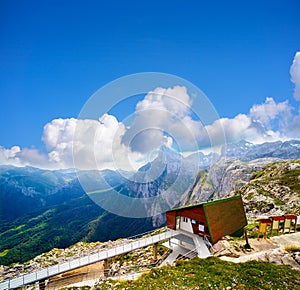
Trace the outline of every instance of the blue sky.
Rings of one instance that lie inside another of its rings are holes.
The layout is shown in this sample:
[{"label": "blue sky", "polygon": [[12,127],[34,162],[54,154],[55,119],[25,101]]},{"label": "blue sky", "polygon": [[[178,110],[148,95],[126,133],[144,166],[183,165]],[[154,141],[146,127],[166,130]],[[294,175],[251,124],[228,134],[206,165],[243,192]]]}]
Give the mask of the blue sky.
[{"label": "blue sky", "polygon": [[293,97],[295,85],[291,81],[290,69],[296,54],[300,49],[300,1],[106,1],[28,1],[0,1],[0,94],[1,98],[0,115],[1,132],[0,145],[3,150],[16,146],[30,150],[36,148],[40,153],[48,154],[50,149],[45,142],[46,137],[42,140],[44,126],[59,118],[65,119],[77,117],[83,105],[94,92],[109,82],[126,75],[141,72],[162,72],[176,75],[190,81],[201,89],[212,102],[221,118],[233,119],[240,114],[248,115],[253,106],[266,103],[266,97],[271,97],[282,114],[286,108],[296,119],[300,103]]}]

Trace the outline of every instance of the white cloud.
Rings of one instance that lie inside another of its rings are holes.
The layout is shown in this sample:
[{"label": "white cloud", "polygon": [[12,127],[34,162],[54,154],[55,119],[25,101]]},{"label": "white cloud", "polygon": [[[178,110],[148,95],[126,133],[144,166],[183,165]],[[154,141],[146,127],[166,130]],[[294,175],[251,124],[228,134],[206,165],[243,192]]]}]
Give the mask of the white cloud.
[{"label": "white cloud", "polygon": [[58,118],[60,119],[55,119],[45,125],[44,128],[42,139],[48,151],[48,157],[50,164],[54,164],[58,167],[63,168],[73,167],[72,156],[72,144],[73,138],[77,123],[77,119],[73,118],[67,119]]},{"label": "white cloud", "polygon": [[243,139],[249,133],[248,131],[251,126],[251,120],[248,116],[243,114],[238,114],[235,118],[231,119],[227,118],[222,118],[216,121],[211,125],[205,126],[208,133],[209,138],[211,139],[213,144],[219,144],[223,142],[224,133],[227,141],[232,142],[235,140]]},{"label": "white cloud", "polygon": [[[121,142],[121,138],[125,131],[125,125],[118,122],[116,118],[111,115],[105,114],[98,120],[79,120],[74,118],[66,119],[55,119],[45,125],[42,139],[48,152],[45,154],[40,153],[36,148],[22,148],[15,146],[9,149],[0,147],[0,164],[4,164],[18,166],[32,166],[50,169],[57,169],[70,168],[74,167],[73,158],[73,151],[75,155],[76,167],[83,169],[114,169],[121,168],[125,170],[136,170],[148,160],[143,160],[142,154],[133,152]],[[164,138],[164,142],[169,145],[171,141],[167,138]]]},{"label": "white cloud", "polygon": [[33,148],[23,148],[23,149],[18,146],[14,146],[9,149],[4,148],[0,146],[0,164],[19,166],[23,166],[44,167],[47,163],[49,166],[47,156],[44,154],[40,153],[37,149]]},{"label": "white cloud", "polygon": [[292,108],[289,104],[287,100],[283,102],[276,103],[272,97],[267,97],[265,103],[258,105],[254,105],[250,110],[250,116],[253,121],[259,122],[268,129],[274,127],[276,120],[282,130],[287,128],[289,121],[292,115],[291,112]]},{"label": "white cloud", "polygon": [[176,86],[172,88],[157,88],[146,95],[145,98],[136,105],[136,114],[130,126],[126,131],[122,139],[122,142],[136,152],[145,153],[157,148],[158,147],[166,144],[166,137],[170,142],[170,138],[184,150],[188,147],[196,149],[197,145],[197,139],[200,135],[201,131],[201,122],[193,120],[191,117],[191,112],[192,100],[188,94],[186,87],[180,86]]},{"label": "white cloud", "polygon": [[136,112],[142,114],[143,114],[143,111],[151,110],[166,111],[170,112],[170,114],[175,115],[179,118],[181,118],[188,114],[192,102],[189,95],[188,95],[186,87],[182,86],[174,86],[174,88],[156,88],[155,90],[148,93],[145,98],[136,105]]},{"label": "white cloud", "polygon": [[253,105],[248,114],[240,114],[232,118],[221,118],[212,124],[205,127],[206,130],[213,144],[217,144],[222,142],[222,134],[225,134],[226,140],[229,143],[236,142],[243,139],[256,143],[260,143],[281,140],[285,140],[288,138],[286,133],[290,130],[289,124],[291,120],[292,114],[291,115],[292,108],[287,101],[276,103],[273,98],[267,98],[263,104],[257,104]]},{"label": "white cloud", "polygon": [[78,120],[73,118],[69,119],[56,119],[46,125],[44,128],[43,140],[49,151],[48,156],[50,162],[61,168],[73,167],[73,157],[75,157],[75,166],[81,169],[114,169],[121,164],[125,166],[125,162],[114,162],[114,154],[118,155],[121,150],[123,158],[129,154],[121,143],[121,135],[124,134],[125,126],[121,123],[112,115],[105,114],[98,120]]},{"label": "white cloud", "polygon": [[19,166],[22,164],[17,156],[18,153],[21,152],[21,148],[18,146],[14,146],[9,149],[3,148],[5,147],[0,146],[0,164],[13,165]]},{"label": "white cloud", "polygon": [[291,125],[289,128],[288,136],[291,138],[300,138],[300,108],[297,115],[293,116],[292,120]]},{"label": "white cloud", "polygon": [[44,128],[43,140],[49,151],[48,156],[49,162],[59,168],[66,168],[75,167],[81,169],[112,169],[114,170],[120,168],[126,170],[135,170],[140,167],[140,163],[141,155],[133,152],[121,143],[121,138],[125,131],[125,126],[121,123],[112,115],[105,114],[97,120],[80,120],[72,118],[70,119],[56,119],[47,124]]},{"label": "white cloud", "polygon": [[0,147],[0,164],[9,164],[19,166],[29,165],[44,168],[69,168],[74,166],[73,159],[75,155],[75,166],[81,169],[115,169],[136,170],[141,166],[155,158],[155,150],[162,145],[176,148],[183,151],[192,151],[218,146],[224,143],[224,136],[229,144],[243,139],[256,143],[261,143],[267,141],[284,140],[288,137],[300,137],[300,114],[292,117],[292,108],[287,101],[276,103],[273,98],[267,98],[263,104],[256,104],[249,110],[249,114],[239,114],[233,118],[221,118],[206,126],[199,121],[193,119],[190,108],[192,101],[184,87],[177,86],[169,89],[158,88],[146,95],[144,99],[136,105],[136,113],[129,124],[125,124],[117,120],[115,116],[105,114],[97,120],[80,120],[73,118],[65,119],[59,118],[45,124],[42,139],[47,150],[46,155],[33,148],[22,148],[15,146],[9,149]]},{"label": "white cloud", "polygon": [[287,126],[291,116],[291,107],[287,101],[276,103],[273,98],[267,98],[263,104],[256,104],[250,110],[249,114],[240,114],[232,118],[221,118],[204,127],[201,122],[192,118],[190,108],[192,102],[187,93],[185,87],[175,87],[167,90],[159,88],[148,94],[142,101],[137,104],[136,109],[137,115],[130,127],[126,131],[122,139],[125,145],[140,153],[144,153],[163,144],[163,138],[168,134],[182,151],[190,151],[205,147],[217,146],[225,142],[234,142],[244,139],[259,143],[267,141],[271,141],[286,138],[282,133]]},{"label": "white cloud", "polygon": [[17,153],[17,157],[20,161],[23,166],[26,165],[36,167],[41,167],[48,163],[48,160],[46,155],[41,153],[35,148],[24,148],[19,152]]},{"label": "white cloud", "polygon": [[[76,128],[77,123],[77,119],[73,118],[67,119],[58,118],[53,120],[45,125],[44,128],[42,139],[44,142],[46,146],[47,150],[51,151],[55,148],[56,148],[58,144],[66,144],[71,142]],[[62,145],[60,146],[64,147],[67,145]]]},{"label": "white cloud", "polygon": [[291,80],[295,85],[294,93],[294,97],[296,100],[300,100],[300,52],[296,52],[293,62],[290,69]]}]

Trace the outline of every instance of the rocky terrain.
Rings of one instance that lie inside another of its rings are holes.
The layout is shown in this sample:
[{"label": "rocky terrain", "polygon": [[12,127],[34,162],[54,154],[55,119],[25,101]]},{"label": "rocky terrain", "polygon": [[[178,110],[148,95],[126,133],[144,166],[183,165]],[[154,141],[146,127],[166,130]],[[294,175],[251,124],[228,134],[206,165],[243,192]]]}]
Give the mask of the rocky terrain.
[{"label": "rocky terrain", "polygon": [[223,154],[228,159],[239,160],[245,162],[257,159],[266,158],[288,159],[291,160],[300,158],[300,140],[291,140],[283,142],[281,141],[270,142],[266,142],[261,144],[254,144],[245,140],[242,140],[236,143],[230,144],[223,148],[222,156]]},{"label": "rocky terrain", "polygon": [[267,164],[277,161],[281,161],[280,159],[268,158],[263,158],[245,162],[238,160],[233,160],[221,159],[215,163],[208,169],[199,170],[195,181],[192,187],[182,195],[180,202],[181,205],[198,203],[227,196],[234,195],[236,190],[240,188],[241,186],[246,185],[254,173],[258,171]]},{"label": "rocky terrain", "polygon": [[[191,184],[182,195],[176,206],[194,204],[205,201],[240,194],[243,198],[247,217],[254,237],[257,226],[254,221],[257,217],[292,213],[300,216],[300,163],[299,156],[300,141],[257,145],[246,142],[242,142],[230,146],[226,149],[227,157],[223,157],[209,167],[209,161],[206,157],[201,155],[202,160],[197,166],[198,171],[194,182],[190,171],[185,170],[190,176],[187,183],[179,183],[180,186]],[[3,220],[6,212],[2,211],[2,222],[7,232],[1,233],[1,238],[8,244],[11,238],[12,244],[16,237],[21,238],[21,233],[25,233],[29,237],[36,233],[37,238],[43,233],[54,236],[50,226],[55,223],[55,229],[60,229],[68,239],[68,235],[62,225],[58,227],[59,221],[68,219],[59,217],[59,209],[70,218],[69,224],[77,231],[80,212],[87,212],[91,214],[87,222],[82,219],[83,235],[91,232],[95,236],[103,237],[105,233],[110,231],[112,223],[121,226],[115,229],[114,236],[122,231],[133,229],[127,219],[119,219],[117,224],[115,218],[106,213],[98,212],[93,203],[84,195],[84,205],[82,205],[82,191],[74,179],[73,172],[64,172],[63,179],[60,172],[53,173],[29,168],[21,170],[9,167],[9,172],[7,168],[2,168],[1,178],[9,182],[2,182],[2,193],[10,193],[1,197],[2,201],[11,195],[11,207],[15,207],[16,192],[25,203],[26,215],[19,217],[14,222]],[[214,255],[241,262],[250,259],[292,265],[296,270],[299,263],[299,245],[295,247],[291,241],[290,245],[293,250],[269,242],[252,240],[250,249],[245,249],[242,241],[224,239],[219,245],[215,245]],[[12,278],[21,274],[33,271],[84,255],[91,254],[103,249],[127,242],[126,238],[114,241],[89,243],[81,242],[69,247],[64,241],[64,249],[55,248],[24,263],[17,263],[9,267],[5,266],[0,266],[0,280]],[[109,275],[121,275],[128,272],[141,271],[152,266],[152,248],[147,247],[111,260]],[[135,192],[140,197],[147,197],[155,195],[176,178],[176,172],[181,161],[168,150],[169,158],[174,161],[163,173],[169,176],[160,176],[159,180],[141,184],[134,182],[127,182],[122,188],[129,196]],[[33,199],[40,211],[37,217],[30,213],[30,206]],[[158,225],[164,223],[164,215],[160,215],[153,218],[150,223]],[[65,194],[71,192],[70,188],[74,188],[74,183],[78,190],[70,196],[72,203],[67,200]],[[158,259],[167,254],[167,250],[160,246]],[[188,168],[190,162],[194,163],[196,156],[190,156],[184,164]],[[118,182],[114,174],[110,172],[105,172],[113,182]],[[3,260],[7,255],[7,246],[0,253]],[[141,228],[149,227],[149,221],[137,225]],[[55,240],[62,241],[59,235],[55,231]],[[147,165],[139,171],[141,175],[147,169]],[[34,178],[26,174],[20,175],[19,172],[29,172]],[[55,210],[49,210],[51,204],[55,204]],[[137,229],[136,221],[132,220],[132,224]],[[85,238],[76,240],[89,240],[88,234]],[[48,236],[44,240],[55,241]],[[282,160],[294,157],[299,158],[292,160]],[[43,245],[39,240],[35,240],[38,245]],[[86,211],[88,206],[94,210]],[[18,258],[10,249],[9,252]],[[52,181],[48,183],[49,175]],[[148,210],[155,211],[155,207]],[[20,249],[17,254],[22,255]],[[174,200],[167,201],[173,204]],[[185,175],[180,178],[185,180]],[[296,239],[300,240],[298,235]],[[102,214],[101,218],[97,217]]]},{"label": "rocky terrain", "polygon": [[245,162],[237,160],[220,161],[214,165],[208,170],[199,171],[196,181],[190,189],[184,193],[180,202],[181,205],[194,204],[207,200],[232,196],[238,194],[242,195],[246,212],[248,217],[257,217],[261,215],[280,215],[290,213],[300,215],[300,160],[281,160],[270,158],[264,158]]},{"label": "rocky terrain", "polygon": [[239,263],[249,261],[260,261],[269,262],[278,265],[287,265],[296,270],[300,270],[300,232],[295,233],[271,237],[267,239],[262,239],[258,240],[255,238],[249,239],[249,243],[250,247],[245,247],[245,240],[237,240],[230,237],[225,237],[214,245],[211,250],[214,256],[219,257],[224,260]]},{"label": "rocky terrain", "polygon": [[[224,147],[221,155],[211,154],[206,155],[200,152],[185,157],[170,148],[162,147],[156,159],[142,167],[136,172],[120,172],[108,170],[97,171],[93,170],[76,172],[74,169],[53,171],[29,167],[19,168],[11,166],[0,166],[0,226],[2,230],[0,234],[0,264],[8,265],[20,261],[25,262],[42,253],[54,248],[65,248],[79,241],[106,241],[128,236],[163,226],[165,222],[164,212],[169,209],[183,205],[192,204],[236,194],[239,189],[249,210],[254,215],[262,213],[278,213],[287,211],[289,206],[297,208],[296,196],[290,198],[289,184],[268,184],[268,176],[257,176],[249,189],[248,182],[257,171],[261,171],[264,166],[273,162],[300,158],[300,140],[294,140],[260,144],[256,145],[243,140]],[[107,190],[107,198],[102,197],[102,188],[117,190],[118,196],[127,195],[133,200],[139,199],[145,208],[139,208],[139,213],[145,214],[146,218],[142,219],[131,218],[135,204],[115,208],[119,214],[114,214],[95,203],[101,199],[115,207],[115,197]],[[81,181],[86,181],[88,188],[93,194],[87,194],[82,187]],[[150,203],[146,201],[157,196],[164,196]],[[260,177],[266,178],[265,185],[261,183]],[[285,208],[281,203],[288,204]],[[269,190],[272,194],[266,194]]]},{"label": "rocky terrain", "polygon": [[242,194],[245,208],[248,217],[256,217],[261,215],[268,216],[272,215],[293,214],[300,215],[300,160],[296,160],[294,161],[285,161],[275,162],[265,165],[258,171],[254,172],[248,182],[240,187],[235,192],[235,194]]},{"label": "rocky terrain", "polygon": [[[278,265],[286,265],[296,270],[300,270],[300,232],[296,233],[276,236],[266,240],[253,238],[249,239],[250,248],[245,248],[245,239],[238,239],[226,236],[212,247],[211,251],[214,256],[226,261],[238,263],[249,261],[260,261],[269,262]],[[18,264],[12,267],[6,267],[2,266],[0,269],[0,280],[12,278],[24,273],[33,271],[85,255],[95,253],[100,250],[109,248],[126,243],[129,240],[123,239],[115,241],[111,241],[103,243],[78,243],[66,249],[54,249],[35,258],[23,264]],[[105,274],[111,278],[117,278],[121,277],[131,279],[138,276],[134,274],[148,272],[153,266],[158,265],[153,259],[153,248],[150,246],[145,248],[136,250],[132,252],[110,259],[109,269]],[[94,267],[93,277],[92,281],[89,280],[85,283],[84,277],[79,280],[72,279],[72,275],[79,276],[80,272],[69,273],[71,280],[66,274],[64,280],[60,281],[60,285],[64,286],[78,285],[97,285],[94,289],[101,286],[102,281],[107,281],[103,273],[104,265],[101,261],[100,266]],[[168,254],[168,250],[159,245],[158,256],[158,263]],[[162,228],[154,234],[166,230]],[[83,271],[89,271],[88,268]],[[88,278],[87,274],[84,275]]]}]

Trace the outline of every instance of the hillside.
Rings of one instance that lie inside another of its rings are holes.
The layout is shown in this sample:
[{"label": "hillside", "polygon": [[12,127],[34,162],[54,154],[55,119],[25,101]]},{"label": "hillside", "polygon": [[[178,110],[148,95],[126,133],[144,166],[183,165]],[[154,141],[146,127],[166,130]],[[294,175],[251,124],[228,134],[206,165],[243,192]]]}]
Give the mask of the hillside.
[{"label": "hillside", "polygon": [[227,197],[238,194],[242,194],[246,212],[248,217],[256,217],[262,215],[280,215],[290,213],[300,215],[300,160],[286,160],[274,161],[274,159],[265,158],[247,162],[243,162],[238,160],[229,161],[225,163],[217,163],[209,170],[205,170],[199,171],[197,179],[193,186],[182,197],[181,204],[192,204],[209,199],[213,199],[223,197]]},{"label": "hillside", "polygon": [[[62,170],[52,171],[29,167],[20,168],[9,166],[0,166],[0,264],[7,265],[17,262],[25,262],[37,255],[55,248],[64,248],[80,241],[105,241],[133,235],[163,226],[165,222],[164,214],[154,214],[161,211],[161,205],[170,208],[182,205],[193,204],[236,194],[242,194],[245,204],[248,217],[262,215],[289,213],[299,214],[299,160],[282,160],[300,156],[299,141],[293,140],[285,142],[278,142],[255,145],[245,141],[228,145],[223,154],[217,162],[211,163],[217,157],[212,155],[196,154],[183,158],[176,152],[164,147],[157,159],[141,168],[136,174],[126,172],[125,176],[111,170],[97,171],[86,171],[79,174],[88,180],[89,187],[99,186],[99,180],[104,181],[128,197],[145,199],[164,194],[163,204],[155,203],[145,205],[145,211],[150,218],[126,218],[109,213],[92,201],[82,188],[74,170]],[[138,182],[140,177],[151,177],[148,172],[149,167],[155,175],[156,168],[165,168],[155,180],[147,182]],[[126,181],[126,174],[131,174],[131,178]],[[127,208],[121,205],[120,208]]]},{"label": "hillside", "polygon": [[260,170],[264,165],[277,161],[281,161],[281,159],[267,158],[262,158],[249,161],[242,161],[234,159],[221,159],[219,161],[214,163],[210,168],[199,170],[194,184],[182,195],[180,203],[182,205],[192,203],[192,204],[223,197],[233,195],[236,190],[247,183],[250,180],[253,173]]},{"label": "hillside", "polygon": [[[174,267],[168,266],[158,269],[154,269],[141,277],[136,281],[117,281],[109,280],[100,284],[98,289],[138,289],[142,290],[147,289],[239,289],[295,289],[300,289],[299,271],[292,270],[287,266],[278,266],[264,262],[257,262],[253,261],[244,263],[236,264],[219,260],[218,258],[212,257],[213,258],[203,259],[196,258],[189,261],[178,261]],[[84,287],[85,290],[91,287]],[[67,288],[70,289],[78,289],[76,288]]]},{"label": "hillside", "polygon": [[[55,277],[48,283],[48,287],[57,287],[54,289],[212,289],[225,289],[231,287],[230,289],[300,289],[299,271],[300,267],[300,242],[298,233],[276,236],[266,240],[248,239],[252,249],[246,248],[244,239],[226,237],[213,246],[212,251],[214,257],[203,259],[195,258],[189,261],[183,261],[183,257],[172,266],[166,266],[158,268],[157,260],[153,260],[153,246],[148,246],[110,259],[107,273],[109,278],[104,277],[104,263],[102,262],[67,273],[60,277]],[[21,274],[30,272],[82,256],[96,253],[100,250],[111,248],[131,241],[124,239],[120,239],[112,242],[78,243],[65,249],[55,249],[38,256],[24,264],[19,264],[12,267],[0,267],[0,280],[16,277]],[[158,263],[170,252],[160,243],[158,249]],[[166,229],[162,228],[150,234],[156,234]],[[127,281],[134,277],[140,277],[135,281]],[[34,290],[34,285],[26,287]]]},{"label": "hillside", "polygon": [[279,215],[292,213],[293,214],[300,215],[300,160],[293,161],[284,161],[276,162],[263,166],[260,170],[253,173],[249,182],[239,188],[235,193],[242,195],[247,213],[249,217],[261,215]]},{"label": "hillside", "polygon": [[118,216],[105,211],[94,203],[83,191],[73,171],[56,171],[42,170],[35,168],[19,168],[6,166],[0,168],[0,264],[7,265],[17,262],[25,262],[38,255],[54,248],[65,248],[79,241],[105,241],[133,235],[153,229],[152,219],[132,219]]}]

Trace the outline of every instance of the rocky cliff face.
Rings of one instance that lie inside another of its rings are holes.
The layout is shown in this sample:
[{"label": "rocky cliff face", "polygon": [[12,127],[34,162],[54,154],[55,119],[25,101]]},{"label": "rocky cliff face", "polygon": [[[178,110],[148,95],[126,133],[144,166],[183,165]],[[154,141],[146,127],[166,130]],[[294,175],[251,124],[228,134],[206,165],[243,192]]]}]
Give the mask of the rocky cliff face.
[{"label": "rocky cliff face", "polygon": [[222,155],[227,157],[227,159],[234,159],[244,161],[249,161],[260,158],[269,158],[292,159],[300,159],[300,140],[291,140],[283,142],[282,141],[272,142],[267,142],[260,144],[255,144],[242,140],[238,142],[233,144],[230,144],[223,148]]},{"label": "rocky cliff face", "polygon": [[[160,195],[179,177],[180,182],[177,181],[176,190],[170,191],[168,203],[170,207],[199,203],[213,199],[220,198],[237,194],[237,190],[247,185],[253,174],[258,171],[263,170],[267,164],[277,162],[284,160],[300,159],[300,140],[292,140],[284,142],[268,142],[261,144],[255,144],[243,140],[234,144],[230,144],[224,147],[220,156],[213,154],[205,155],[201,153],[191,155],[185,158],[180,158],[179,154],[167,148],[162,148],[163,158],[155,160],[152,164],[146,165],[155,167],[163,160],[167,165],[166,170],[155,182],[132,184],[128,184],[129,191],[138,197],[146,197]],[[160,225],[165,221],[163,215],[153,217],[153,223],[156,227]],[[156,212],[160,204],[155,204],[148,209],[150,214]],[[274,191],[274,188],[265,188],[265,192],[269,190]],[[280,185],[278,190],[282,191],[283,185]]]},{"label": "rocky cliff face", "polygon": [[298,215],[300,214],[300,160],[296,160],[294,161],[285,161],[275,162],[265,165],[259,170],[254,172],[247,183],[236,190],[234,194],[242,194],[245,206],[248,216],[269,215],[279,215],[291,213]]},{"label": "rocky cliff face", "polygon": [[264,158],[262,159],[255,160],[248,162],[244,162],[237,160],[231,160],[221,159],[215,163],[208,169],[199,171],[195,182],[191,188],[183,194],[180,204],[190,204],[202,202],[209,200],[223,197],[233,195],[236,190],[247,183],[250,179],[253,173],[261,169],[264,165],[276,160],[271,158]]},{"label": "rocky cliff face", "polygon": [[280,214],[289,213],[300,214],[300,160],[288,161],[284,161],[272,158],[264,158],[260,159],[244,162],[238,160],[220,161],[212,166],[209,170],[199,171],[196,181],[190,189],[184,193],[180,202],[182,205],[193,204],[213,199],[232,196],[238,194],[242,194],[248,216]]}]

